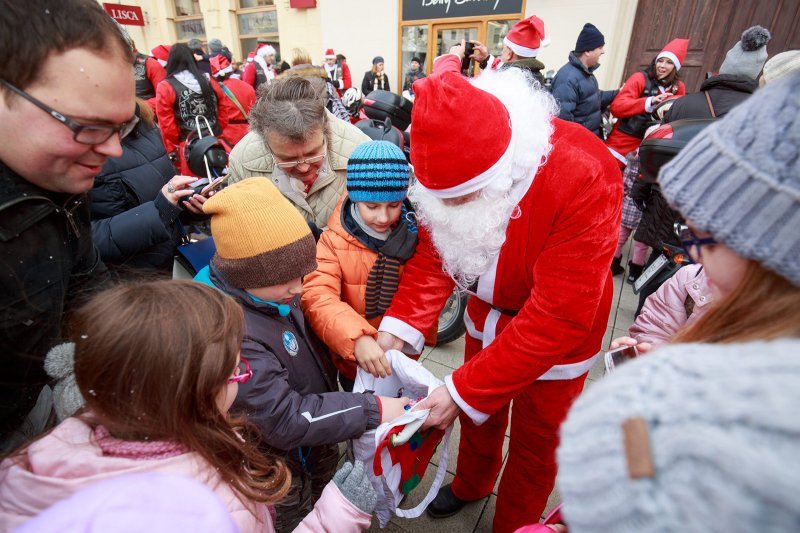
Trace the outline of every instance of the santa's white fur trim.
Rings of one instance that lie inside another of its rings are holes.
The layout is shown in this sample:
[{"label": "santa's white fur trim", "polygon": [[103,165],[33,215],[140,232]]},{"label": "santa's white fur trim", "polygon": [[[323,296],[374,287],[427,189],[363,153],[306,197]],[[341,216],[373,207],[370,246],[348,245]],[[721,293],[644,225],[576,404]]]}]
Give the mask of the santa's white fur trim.
[{"label": "santa's white fur trim", "polygon": [[671,60],[675,65],[676,71],[679,71],[681,67],[681,63],[677,57],[673,52],[669,51],[661,51],[656,58],[656,62],[660,58],[667,58]]}]

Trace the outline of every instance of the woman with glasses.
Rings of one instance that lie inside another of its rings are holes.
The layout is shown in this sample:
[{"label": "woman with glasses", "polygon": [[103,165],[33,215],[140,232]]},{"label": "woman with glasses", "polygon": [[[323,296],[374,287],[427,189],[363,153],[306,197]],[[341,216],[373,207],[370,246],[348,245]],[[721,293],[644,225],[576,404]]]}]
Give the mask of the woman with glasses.
[{"label": "woman with glasses", "polygon": [[180,162],[179,171],[184,175],[193,175],[187,164],[184,148],[188,136],[197,130],[196,117],[204,117],[200,121],[201,127],[210,126],[211,132],[203,130],[203,136],[212,135],[219,136],[227,126],[227,113],[217,113],[220,106],[234,106],[224,94],[218,84],[200,69],[190,48],[182,42],[171,46],[166,68],[166,78],[156,87],[156,113],[161,130],[163,141],[168,153],[177,152],[177,159],[172,159]]},{"label": "woman with glasses", "polygon": [[325,95],[317,91],[309,80],[293,76],[280,79],[269,85],[250,112],[251,131],[235,146],[230,155],[228,182],[233,183],[254,176],[262,176],[271,180],[285,197],[297,208],[306,221],[323,229],[345,190],[347,161],[356,146],[370,140],[367,136],[350,123],[337,119],[325,109]]},{"label": "woman with glasses", "polygon": [[[617,338],[611,346],[645,341],[639,351],[647,351],[653,342],[730,342],[800,336],[800,164],[800,124],[794,111],[800,109],[800,75],[795,75],[765,96],[759,93],[704,130],[671,162],[662,169],[659,180],[664,196],[687,220],[686,225],[676,224],[675,230],[689,260],[702,266],[681,269],[678,277],[649,298],[642,313],[630,330],[633,338]],[[694,313],[703,313],[678,329],[682,314],[677,304],[677,294],[692,295]],[[792,116],[785,119],[775,117],[790,110]],[[653,330],[661,328],[662,333],[654,335]]]},{"label": "woman with glasses", "polygon": [[[74,342],[74,375],[86,406],[53,430],[10,455],[0,466],[0,531],[10,531],[57,502],[93,483],[134,473],[162,473],[186,476],[208,486],[228,509],[240,532],[274,532],[273,520],[268,507],[280,501],[288,492],[291,476],[283,460],[258,449],[259,434],[243,419],[228,414],[239,387],[253,376],[248,362],[239,356],[245,320],[239,304],[216,289],[189,281],[157,281],[139,284],[121,285],[97,295],[76,313],[71,329]],[[352,487],[369,494],[371,487],[362,466],[345,465],[327,487],[312,513],[302,522],[298,531],[322,531],[325,524],[335,523],[338,531],[357,531],[369,527],[371,509],[365,511],[352,501],[361,502]]]}]

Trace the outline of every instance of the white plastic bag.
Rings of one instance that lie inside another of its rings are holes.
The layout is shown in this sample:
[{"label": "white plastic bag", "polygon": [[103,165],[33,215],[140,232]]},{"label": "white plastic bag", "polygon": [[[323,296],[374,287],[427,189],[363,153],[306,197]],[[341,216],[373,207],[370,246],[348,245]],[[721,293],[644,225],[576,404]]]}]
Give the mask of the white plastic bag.
[{"label": "white plastic bag", "polygon": [[[416,432],[430,413],[426,408],[415,411],[408,411],[396,419],[382,424],[374,430],[367,432],[353,442],[353,450],[356,458],[365,462],[369,467],[369,475],[378,496],[376,511],[380,526],[385,527],[393,514],[405,518],[415,518],[421,515],[436,495],[445,477],[448,457],[448,445],[452,427],[448,427],[438,445],[443,447],[435,479],[428,493],[419,505],[411,509],[401,509],[397,507],[404,495],[402,484],[402,469],[399,463],[393,462],[389,445],[382,448],[378,462],[375,458],[377,448],[394,431],[394,444],[400,446],[412,440],[418,442],[427,438]],[[397,350],[385,352],[392,369],[392,375],[386,378],[377,378],[358,368],[353,392],[374,391],[376,395],[392,397],[404,396],[411,399],[424,398],[443,383],[420,363],[409,358]],[[440,435],[435,431],[424,433],[434,439]],[[374,467],[383,472],[376,476]]]}]

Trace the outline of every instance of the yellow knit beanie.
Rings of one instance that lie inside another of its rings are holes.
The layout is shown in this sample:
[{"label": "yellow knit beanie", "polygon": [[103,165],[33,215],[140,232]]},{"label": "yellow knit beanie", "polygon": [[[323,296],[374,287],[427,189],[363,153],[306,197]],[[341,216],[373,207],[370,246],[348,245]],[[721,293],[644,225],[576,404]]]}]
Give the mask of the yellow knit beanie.
[{"label": "yellow knit beanie", "polygon": [[203,205],[204,212],[211,215],[211,228],[216,247],[212,262],[226,280],[238,288],[249,289],[280,285],[299,277],[305,276],[316,269],[316,247],[314,238],[307,223],[296,209],[269,180],[262,177],[254,177],[236,183],[209,198]]}]

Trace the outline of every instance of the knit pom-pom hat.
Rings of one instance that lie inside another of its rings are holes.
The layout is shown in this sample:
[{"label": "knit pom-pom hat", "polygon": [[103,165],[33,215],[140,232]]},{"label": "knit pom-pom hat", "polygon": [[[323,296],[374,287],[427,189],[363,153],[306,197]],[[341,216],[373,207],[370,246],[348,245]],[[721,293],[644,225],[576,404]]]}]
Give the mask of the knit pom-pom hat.
[{"label": "knit pom-pom hat", "polygon": [[387,141],[371,141],[357,146],[350,155],[347,166],[347,188],[349,198],[354,202],[400,202],[406,198],[410,179],[410,168],[402,151],[395,145]]},{"label": "knit pom-pom hat", "polygon": [[253,177],[234,184],[209,198],[203,205],[204,213],[211,215],[211,228],[217,251],[211,261],[228,282],[241,289],[259,288],[280,285],[308,274],[316,269],[316,246],[314,238],[307,223],[296,209],[269,180],[262,177]]},{"label": "knit pom-pom hat", "polygon": [[771,38],[771,34],[766,28],[756,25],[744,31],[741,36],[741,40],[734,45],[727,53],[724,61],[719,70],[719,74],[728,74],[743,75],[756,80],[764,65],[768,56],[766,45]]}]

